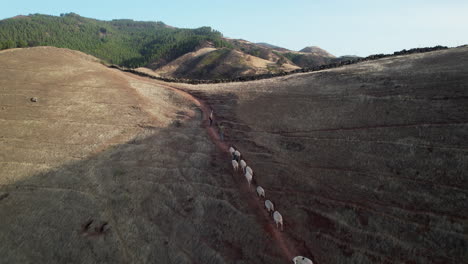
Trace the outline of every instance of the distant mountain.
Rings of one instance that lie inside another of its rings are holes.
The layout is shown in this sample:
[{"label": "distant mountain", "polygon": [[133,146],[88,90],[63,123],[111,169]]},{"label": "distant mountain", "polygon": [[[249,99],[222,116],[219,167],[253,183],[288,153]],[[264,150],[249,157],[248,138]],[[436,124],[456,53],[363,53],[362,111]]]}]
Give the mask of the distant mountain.
[{"label": "distant mountain", "polygon": [[335,59],[332,57],[326,56],[322,56],[314,53],[310,53],[290,52],[286,52],[288,53],[283,53],[283,55],[296,65],[302,68],[305,68],[317,66],[331,63]]},{"label": "distant mountain", "polygon": [[345,56],[336,57],[325,50],[319,47],[315,46],[309,46],[311,47],[306,47],[301,50],[297,52],[293,51],[282,52],[281,54],[294,64],[302,68],[309,68],[322,65],[327,64],[359,58],[358,56],[349,55]]},{"label": "distant mountain", "polygon": [[165,65],[165,66],[154,69],[154,74],[163,77],[181,78],[202,79],[216,79],[231,78],[235,76],[253,75],[267,73],[274,73],[284,71],[291,71],[300,67],[288,62],[280,64],[277,61],[265,59],[245,53],[239,50],[226,48],[219,49],[215,48],[203,48],[193,52],[188,53]]},{"label": "distant mountain", "polygon": [[[236,49],[249,55],[257,57],[274,62],[282,61],[283,62],[287,62],[286,58],[281,53],[274,49],[269,48],[259,44],[240,39],[230,39],[226,38],[226,40]],[[284,49],[287,51],[289,50]]]},{"label": "distant mountain", "polygon": [[209,27],[204,27],[193,29],[184,29],[172,27],[160,22],[144,22],[127,19],[121,19],[105,21],[82,17],[74,13],[69,13],[55,16],[36,14],[25,16],[20,15],[9,19],[0,20],[0,49],[18,48],[38,46],[52,46],[77,50],[81,51],[99,58],[105,63],[116,64],[130,68],[138,68],[145,67],[154,74],[166,77],[203,79],[224,78],[233,78],[241,76],[289,71],[302,67],[312,67],[340,60],[319,47],[308,47],[298,52],[266,43],[253,43],[245,40],[226,38],[219,32]]},{"label": "distant mountain", "polygon": [[128,19],[123,19],[108,21],[103,21],[82,17],[73,13],[60,15],[61,17],[37,14],[26,16],[18,16],[0,21],[0,49],[20,47],[45,46],[51,46],[74,49],[93,55],[108,62],[129,67],[135,67],[142,66],[155,61],[170,61],[186,53],[194,50],[202,43],[209,41],[216,47],[230,47],[229,43],[223,40],[221,33],[208,27],[203,27],[195,29],[182,29],[170,27],[161,22],[141,22]]},{"label": "distant mountain", "polygon": [[306,47],[299,51],[300,52],[306,53],[310,53],[325,57],[329,57],[334,58],[336,57],[325,50],[320,48],[321,47],[313,46],[308,46],[310,47]]}]

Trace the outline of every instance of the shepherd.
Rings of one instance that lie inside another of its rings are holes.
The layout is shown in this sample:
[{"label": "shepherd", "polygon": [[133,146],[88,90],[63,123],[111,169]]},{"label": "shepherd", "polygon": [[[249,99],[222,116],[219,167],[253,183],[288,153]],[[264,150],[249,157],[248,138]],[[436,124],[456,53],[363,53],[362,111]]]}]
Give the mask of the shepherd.
[{"label": "shepherd", "polygon": [[213,110],[212,108],[209,116],[210,126],[212,126],[213,120]]}]

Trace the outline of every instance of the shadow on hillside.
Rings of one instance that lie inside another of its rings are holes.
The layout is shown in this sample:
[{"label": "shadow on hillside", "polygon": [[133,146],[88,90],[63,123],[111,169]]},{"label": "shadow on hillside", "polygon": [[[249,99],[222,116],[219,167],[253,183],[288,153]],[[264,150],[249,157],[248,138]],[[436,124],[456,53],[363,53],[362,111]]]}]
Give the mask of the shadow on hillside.
[{"label": "shadow on hillside", "polygon": [[224,155],[219,154],[200,126],[198,118],[195,122],[176,120],[167,128],[147,127],[131,141],[112,146],[83,160],[69,163],[49,171],[37,174],[9,185],[0,187],[0,210],[2,214],[0,221],[0,252],[5,263],[29,262],[42,263],[164,263],[233,263],[237,261],[264,263],[280,263],[284,261],[275,246],[265,243],[269,239],[257,222],[255,215],[243,203]]}]

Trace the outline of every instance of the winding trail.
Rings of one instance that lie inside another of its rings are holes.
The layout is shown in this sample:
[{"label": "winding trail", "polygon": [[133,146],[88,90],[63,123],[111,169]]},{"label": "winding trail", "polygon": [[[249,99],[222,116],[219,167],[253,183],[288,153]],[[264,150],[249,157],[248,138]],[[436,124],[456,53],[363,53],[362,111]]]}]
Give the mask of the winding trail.
[{"label": "winding trail", "polygon": [[[286,261],[290,263],[293,257],[299,255],[296,249],[294,251],[294,244],[284,231],[280,231],[276,226],[271,215],[263,208],[264,201],[259,199],[256,194],[254,185],[249,188],[247,182],[242,175],[233,173],[233,177],[244,197],[248,205],[255,213],[256,218],[262,225],[264,229],[272,238],[272,239],[277,245]],[[171,90],[189,100],[202,110],[203,116],[201,125],[207,132],[211,140],[226,156],[226,164],[230,160],[231,156],[229,152],[229,146],[226,142],[221,140],[214,126],[209,126],[208,116],[209,117],[211,108],[202,100],[195,97],[187,90],[169,85],[160,81],[157,81],[130,73],[122,72],[126,75],[139,80]]]}]

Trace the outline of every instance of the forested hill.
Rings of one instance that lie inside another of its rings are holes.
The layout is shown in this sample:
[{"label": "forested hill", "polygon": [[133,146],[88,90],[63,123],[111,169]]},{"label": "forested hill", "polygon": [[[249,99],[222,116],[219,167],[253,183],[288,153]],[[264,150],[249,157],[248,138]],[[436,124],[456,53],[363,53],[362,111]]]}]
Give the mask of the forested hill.
[{"label": "forested hill", "polygon": [[58,16],[53,16],[36,14],[27,16],[20,16],[0,21],[0,49],[5,49],[19,47],[46,46],[53,46],[78,50],[92,55],[111,63],[129,67],[137,67],[145,65],[150,62],[154,63],[159,61],[163,64],[197,48],[208,41],[215,47],[231,47],[231,44],[224,40],[221,33],[208,27],[203,27],[195,29],[183,29],[170,27],[161,22],[140,22],[126,19],[107,21],[103,21],[82,17],[73,13],[69,13]]}]

